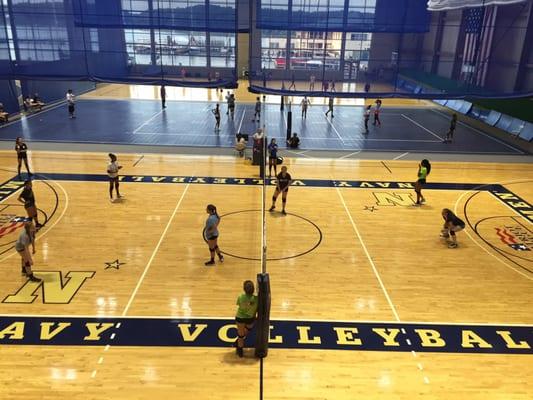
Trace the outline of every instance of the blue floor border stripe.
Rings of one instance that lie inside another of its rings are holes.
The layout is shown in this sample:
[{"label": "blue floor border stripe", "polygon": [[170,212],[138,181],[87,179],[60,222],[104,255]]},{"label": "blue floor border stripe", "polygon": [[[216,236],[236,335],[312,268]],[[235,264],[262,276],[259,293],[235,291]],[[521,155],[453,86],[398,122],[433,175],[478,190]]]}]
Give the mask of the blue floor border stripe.
[{"label": "blue floor border stripe", "polygon": [[[410,352],[508,354],[533,355],[533,326],[448,324],[423,323],[304,321],[271,320],[269,347],[283,349],[303,349]],[[13,345],[100,346],[109,344],[115,346],[157,346],[230,348],[236,340],[236,323],[230,319],[129,318],[33,317],[0,316],[0,345]],[[246,340],[250,347],[255,340],[253,331]]]}]

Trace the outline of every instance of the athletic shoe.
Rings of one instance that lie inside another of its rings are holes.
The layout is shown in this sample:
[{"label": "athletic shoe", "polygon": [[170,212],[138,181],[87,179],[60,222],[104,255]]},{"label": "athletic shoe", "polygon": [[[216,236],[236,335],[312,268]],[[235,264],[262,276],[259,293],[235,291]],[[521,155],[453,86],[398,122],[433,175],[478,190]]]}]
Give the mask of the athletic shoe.
[{"label": "athletic shoe", "polygon": [[221,254],[221,256],[219,256],[219,260],[221,264],[222,263],[224,262],[224,258]]},{"label": "athletic shoe", "polygon": [[237,347],[236,351],[237,355],[241,358],[244,356],[243,352],[243,348],[239,347]]},{"label": "athletic shoe", "polygon": [[422,204],[426,202],[425,198],[422,198],[420,202]]},{"label": "athletic shoe", "polygon": [[284,215],[288,215],[287,214],[285,210],[282,210],[282,214]]},{"label": "athletic shoe", "polygon": [[215,263],[215,261],[213,260],[212,260],[205,262],[204,265],[208,266],[216,264]]},{"label": "athletic shoe", "polygon": [[450,237],[450,235],[446,233],[445,234],[441,233],[440,236],[441,238],[445,238],[446,239]]},{"label": "athletic shoe", "polygon": [[26,274],[25,268],[23,266],[21,270],[21,275],[25,276]]},{"label": "athletic shoe", "polygon": [[42,280],[36,277],[32,274],[28,276],[29,280],[33,282],[41,282]]},{"label": "athletic shoe", "polygon": [[448,244],[448,247],[451,248],[457,248],[457,243],[453,242],[452,242]]},{"label": "athletic shoe", "polygon": [[275,208],[275,206],[272,206],[269,210],[269,212],[273,212]]}]

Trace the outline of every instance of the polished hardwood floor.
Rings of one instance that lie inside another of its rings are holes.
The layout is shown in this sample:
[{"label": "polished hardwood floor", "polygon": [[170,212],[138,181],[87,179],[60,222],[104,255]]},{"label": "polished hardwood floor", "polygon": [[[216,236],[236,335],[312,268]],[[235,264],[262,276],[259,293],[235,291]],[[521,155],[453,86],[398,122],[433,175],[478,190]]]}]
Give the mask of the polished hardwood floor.
[{"label": "polished hardwood floor", "polygon": [[[286,217],[278,213],[266,213],[268,254],[267,270],[271,279],[273,320],[402,322],[516,325],[533,326],[533,259],[530,251],[497,252],[501,241],[495,230],[517,223],[531,233],[531,222],[486,190],[463,190],[459,184],[499,184],[530,204],[533,200],[533,170],[530,164],[435,162],[427,183],[450,183],[450,188],[425,189],[426,205],[413,206],[414,192],[407,185],[416,178],[417,161],[372,161],[284,158],[293,179],[301,181],[289,190]],[[258,178],[258,169],[237,157],[118,154],[122,174],[131,178],[146,176],[150,182],[121,182],[122,202],[109,202],[107,182],[93,177],[106,174],[107,155],[99,153],[31,152],[30,163],[37,174],[34,189],[41,217],[49,219],[38,235],[34,270],[48,282],[48,293],[26,287],[17,253],[11,248],[20,230],[0,236],[0,298],[0,314],[11,318],[59,316],[166,318],[233,318],[236,300],[245,279],[253,279],[260,270],[262,185],[163,183],[164,177],[207,177]],[[179,398],[218,399],[257,398],[259,387],[259,362],[248,352],[244,360],[236,357],[232,348],[135,346],[49,346],[2,343],[0,347],[0,399],[104,398],[113,399]],[[272,348],[264,362],[264,399],[531,399],[532,354],[476,354],[460,353],[326,350]],[[242,258],[227,256],[224,263],[207,269],[208,248],[202,239],[206,204],[215,204],[222,216],[219,245],[222,250]],[[442,207],[457,210],[457,215],[473,224],[457,234],[459,248],[450,250],[439,237]],[[14,152],[0,152],[0,180],[17,182]],[[16,200],[18,193],[6,194],[1,202],[3,222],[25,213]],[[338,182],[335,186],[306,184],[317,180]],[[64,289],[77,279],[80,283],[75,291]],[[266,188],[267,207],[274,188]],[[8,335],[3,317],[0,335]],[[117,259],[121,268],[108,268]],[[61,275],[61,285],[53,283]]]}]

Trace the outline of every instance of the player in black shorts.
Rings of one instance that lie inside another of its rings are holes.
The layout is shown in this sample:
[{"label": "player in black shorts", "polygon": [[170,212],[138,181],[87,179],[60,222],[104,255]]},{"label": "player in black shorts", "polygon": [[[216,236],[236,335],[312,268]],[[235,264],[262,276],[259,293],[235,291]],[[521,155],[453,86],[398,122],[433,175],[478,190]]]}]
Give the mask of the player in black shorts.
[{"label": "player in black shorts", "polygon": [[442,211],[442,216],[445,220],[443,228],[441,232],[441,237],[447,239],[452,238],[447,247],[453,248],[457,247],[456,235],[455,233],[464,229],[466,224],[459,218],[450,210],[445,207]]},{"label": "player in black shorts", "polygon": [[17,200],[24,204],[28,217],[34,221],[35,221],[35,227],[39,230],[42,226],[38,221],[38,214],[35,202],[34,194],[32,188],[32,182],[28,179],[24,184],[24,188]]},{"label": "player in black shorts", "polygon": [[22,161],[24,161],[27,171],[29,176],[33,175],[32,174],[29,167],[27,157],[27,150],[28,148],[26,144],[21,137],[17,137],[15,147],[16,153],[17,151],[18,166],[18,170],[19,180],[20,178]]},{"label": "player in black shorts", "polygon": [[456,128],[457,122],[457,114],[454,113],[451,120],[449,129],[443,142],[444,143],[452,143],[454,132]]},{"label": "player in black shorts", "polygon": [[269,161],[269,177],[271,177],[271,172],[273,166],[275,175],[277,175],[277,165],[278,155],[277,157],[278,146],[275,138],[272,138],[270,144],[268,145]]},{"label": "player in black shorts", "polygon": [[219,131],[220,129],[220,122],[221,118],[220,111],[220,107],[218,103],[217,102],[215,109],[213,109],[211,110],[215,117],[215,122],[216,120],[215,127],[215,131]]},{"label": "player in black shorts", "polygon": [[287,171],[287,166],[282,166],[280,174],[277,175],[277,179],[276,188],[274,194],[272,198],[272,205],[269,210],[270,212],[274,211],[275,207],[276,200],[280,193],[282,193],[282,213],[286,216],[285,206],[286,208],[286,201],[288,192],[292,179],[290,175]]}]

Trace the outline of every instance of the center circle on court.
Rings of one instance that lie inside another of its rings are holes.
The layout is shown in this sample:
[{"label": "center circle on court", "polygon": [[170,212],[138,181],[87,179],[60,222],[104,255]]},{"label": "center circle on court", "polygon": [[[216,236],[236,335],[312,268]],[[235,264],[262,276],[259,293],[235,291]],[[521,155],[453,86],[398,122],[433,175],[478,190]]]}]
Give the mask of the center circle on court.
[{"label": "center circle on court", "polygon": [[[311,220],[299,215],[288,212],[284,216],[280,211],[266,212],[267,247],[267,261],[276,261],[300,257],[313,251],[320,245],[323,236],[320,228]],[[235,211],[220,215],[221,223],[219,227],[220,237],[218,243],[224,255],[246,260],[261,261],[262,236],[261,209]],[[203,237],[206,242],[204,230]]]}]

